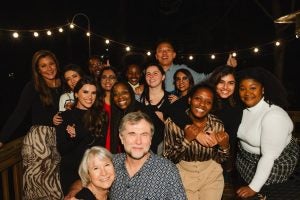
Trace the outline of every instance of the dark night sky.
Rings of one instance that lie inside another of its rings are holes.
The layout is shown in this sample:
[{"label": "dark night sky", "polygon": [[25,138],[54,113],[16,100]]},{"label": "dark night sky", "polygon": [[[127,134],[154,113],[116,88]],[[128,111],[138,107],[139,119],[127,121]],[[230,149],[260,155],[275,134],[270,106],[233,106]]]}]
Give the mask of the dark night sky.
[{"label": "dark night sky", "polygon": [[[278,1],[262,0],[154,0],[149,1],[133,0],[85,1],[79,4],[72,1],[49,1],[37,1],[7,2],[8,6],[0,5],[0,67],[5,72],[1,74],[1,90],[4,98],[1,97],[1,105],[5,104],[4,113],[11,112],[25,83],[30,79],[30,64],[33,53],[40,49],[49,49],[56,53],[62,65],[72,62],[80,64],[84,66],[88,56],[88,41],[83,32],[77,31],[72,32],[67,31],[62,35],[49,38],[44,36],[34,40],[28,33],[14,41],[6,30],[14,29],[21,30],[40,29],[54,27],[68,23],[76,13],[85,13],[89,18],[92,33],[98,34],[91,37],[92,53],[103,53],[105,48],[102,36],[110,38],[115,41],[134,46],[133,51],[140,52],[145,49],[153,50],[154,42],[161,38],[169,38],[175,41],[175,45],[179,54],[197,53],[193,62],[186,60],[186,56],[178,56],[177,62],[184,62],[196,70],[209,72],[215,67],[225,62],[228,52],[234,49],[239,49],[238,61],[241,66],[255,64],[266,66],[271,70],[273,65],[273,45],[262,46],[277,39],[273,20],[281,16],[300,10],[300,2],[296,0],[289,0],[279,1],[280,9],[280,16],[274,16],[272,9],[272,2]],[[286,46],[284,81],[292,96],[299,90],[296,82],[298,75],[295,71],[298,67],[298,59],[300,55],[300,40],[293,39]],[[122,58],[125,54],[124,47],[116,43],[112,43],[109,49],[109,54],[112,64],[119,68],[122,64]],[[290,38],[294,35],[295,24],[280,24],[281,37]],[[79,16],[75,19],[75,23],[84,28],[88,27],[85,17]],[[261,46],[262,51],[260,56],[254,56],[249,49],[256,45]],[[209,53],[220,52],[217,59],[212,62],[208,57]],[[299,97],[296,99],[292,98],[292,103],[297,107],[296,102],[300,102]],[[9,78],[10,73],[15,75]]]}]

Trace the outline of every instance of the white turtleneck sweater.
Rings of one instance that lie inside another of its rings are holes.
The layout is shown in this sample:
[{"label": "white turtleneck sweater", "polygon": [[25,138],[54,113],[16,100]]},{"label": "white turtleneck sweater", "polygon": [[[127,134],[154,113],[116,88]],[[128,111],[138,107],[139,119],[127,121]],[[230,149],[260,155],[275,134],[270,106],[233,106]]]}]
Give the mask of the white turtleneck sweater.
[{"label": "white turtleneck sweater", "polygon": [[242,148],[248,152],[256,154],[262,155],[259,161],[254,177],[248,186],[258,193],[267,180],[269,176],[273,166],[275,160],[279,157],[283,150],[289,143],[291,139],[293,127],[293,123],[286,111],[285,111],[280,107],[275,105],[271,105],[271,106],[262,99],[259,103],[252,107],[243,110],[243,114],[241,123],[239,127],[237,135],[241,142]]}]

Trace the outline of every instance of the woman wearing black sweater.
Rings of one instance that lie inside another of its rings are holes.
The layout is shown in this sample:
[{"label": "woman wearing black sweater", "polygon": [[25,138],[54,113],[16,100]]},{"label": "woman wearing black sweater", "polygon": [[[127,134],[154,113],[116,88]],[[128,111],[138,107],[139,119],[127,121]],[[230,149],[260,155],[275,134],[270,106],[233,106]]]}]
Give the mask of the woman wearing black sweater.
[{"label": "woman wearing black sweater", "polygon": [[75,107],[71,110],[66,111],[61,114],[63,121],[57,128],[57,144],[58,150],[61,156],[61,164],[60,168],[61,182],[64,194],[67,194],[69,188],[73,182],[79,179],[78,173],[77,173],[80,162],[85,150],[93,146],[105,146],[105,140],[107,117],[103,105],[103,98],[100,94],[99,89],[95,81],[88,77],[83,77],[76,85],[74,89],[75,103]]},{"label": "woman wearing black sweater", "polygon": [[60,95],[62,94],[61,83],[59,76],[59,64],[55,54],[47,50],[39,50],[33,55],[32,62],[32,80],[26,84],[22,92],[19,100],[17,106],[4,125],[1,131],[0,138],[0,149],[3,145],[3,144],[11,139],[10,137],[20,125],[29,112],[31,115],[31,128],[25,136],[23,141],[22,150],[23,174],[23,183],[24,199],[62,199],[63,197],[59,180],[59,176],[58,165],[60,158],[56,148],[55,128],[53,127],[52,118],[58,110],[59,106],[58,106]]}]

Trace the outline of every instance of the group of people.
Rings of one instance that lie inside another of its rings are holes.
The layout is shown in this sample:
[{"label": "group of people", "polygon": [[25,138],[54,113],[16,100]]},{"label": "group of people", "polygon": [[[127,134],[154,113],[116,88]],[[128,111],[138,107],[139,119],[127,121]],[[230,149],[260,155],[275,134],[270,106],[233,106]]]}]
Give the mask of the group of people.
[{"label": "group of people", "polygon": [[[163,40],[156,45],[156,61],[142,66],[137,63],[128,63],[121,74],[117,69],[109,65],[108,61],[103,62],[96,56],[89,58],[90,75],[86,75],[80,66],[73,64],[66,65],[61,72],[55,54],[47,50],[36,51],[32,59],[32,80],[25,86],[15,110],[8,119],[1,131],[0,138],[0,148],[8,141],[10,136],[22,122],[28,112],[31,112],[32,126],[24,138],[22,148],[23,168],[24,172],[23,181],[24,199],[192,199],[202,199],[221,200],[224,187],[224,178],[239,185],[236,195],[241,198],[253,197],[264,190],[270,185],[288,181],[294,170],[299,158],[299,146],[292,134],[293,124],[286,111],[287,105],[287,97],[283,86],[273,74],[262,68],[251,67],[237,71],[235,58],[229,56],[226,64],[216,68],[210,74],[198,73],[186,66],[173,63],[176,53],[171,41]],[[232,178],[236,172],[239,176]]]}]

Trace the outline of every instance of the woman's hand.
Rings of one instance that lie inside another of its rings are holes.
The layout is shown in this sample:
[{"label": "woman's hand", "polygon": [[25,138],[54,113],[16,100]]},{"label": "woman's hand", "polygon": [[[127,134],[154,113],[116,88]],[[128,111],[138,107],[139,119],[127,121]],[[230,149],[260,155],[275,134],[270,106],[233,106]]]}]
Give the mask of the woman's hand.
[{"label": "woman's hand", "polygon": [[63,121],[62,117],[60,116],[60,112],[59,112],[53,116],[53,124],[57,126],[60,125]]},{"label": "woman's hand", "polygon": [[249,186],[242,186],[244,187],[240,187],[237,191],[238,192],[236,192],[239,197],[244,198],[248,198],[253,196],[258,192],[253,191]]},{"label": "woman's hand", "polygon": [[203,146],[208,147],[212,147],[216,145],[217,145],[217,141],[214,134],[209,132],[199,132],[196,138],[197,141]]},{"label": "woman's hand", "polygon": [[228,149],[229,147],[229,135],[225,132],[219,132],[215,134],[215,137],[219,146],[223,149]]},{"label": "woman's hand", "polygon": [[178,97],[176,95],[172,94],[171,93],[168,97],[169,102],[172,103],[176,101],[177,99],[178,101]]},{"label": "woman's hand", "polygon": [[76,136],[75,124],[72,125],[68,125],[66,129],[67,132],[71,138],[77,137]]},{"label": "woman's hand", "polygon": [[185,137],[188,141],[192,141],[192,140],[196,139],[196,141],[200,143],[202,146],[209,147],[215,146],[217,143],[217,142],[214,136],[204,133],[202,130],[195,125],[191,124],[193,125],[187,125],[184,130],[185,136]]}]

